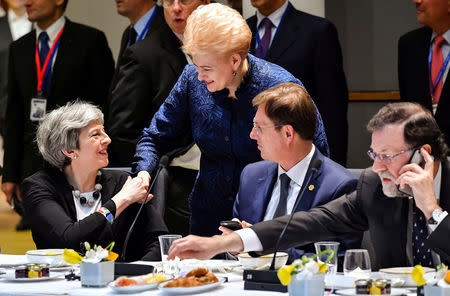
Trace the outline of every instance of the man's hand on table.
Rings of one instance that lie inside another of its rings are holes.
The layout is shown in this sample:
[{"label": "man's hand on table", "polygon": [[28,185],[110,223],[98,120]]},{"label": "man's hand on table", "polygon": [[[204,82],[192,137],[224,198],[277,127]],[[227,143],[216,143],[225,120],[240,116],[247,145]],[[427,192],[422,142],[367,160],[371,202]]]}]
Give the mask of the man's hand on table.
[{"label": "man's hand on table", "polygon": [[243,244],[239,235],[233,232],[229,234],[220,236],[218,235],[211,237],[202,237],[191,235],[174,241],[170,247],[168,259],[173,259],[178,256],[181,260],[193,258],[203,260],[211,258],[217,254],[227,252],[243,252]]}]

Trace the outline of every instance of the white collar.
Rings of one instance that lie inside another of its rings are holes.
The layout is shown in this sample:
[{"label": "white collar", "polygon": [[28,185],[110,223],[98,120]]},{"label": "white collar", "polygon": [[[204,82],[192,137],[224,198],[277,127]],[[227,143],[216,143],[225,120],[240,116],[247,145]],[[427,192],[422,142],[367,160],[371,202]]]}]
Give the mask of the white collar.
[{"label": "white collar", "polygon": [[[45,30],[47,33],[49,37],[49,42],[51,45],[56,38],[58,34],[65,24],[66,22],[64,15],[63,15]],[[35,23],[36,35],[36,40],[38,40],[40,33],[44,31],[36,24]]]},{"label": "white collar", "polygon": [[[450,29],[448,30],[442,35],[446,41],[448,43],[446,44],[450,44]],[[438,36],[438,35],[434,30],[431,37],[431,41],[433,41],[436,36]]]},{"label": "white collar", "polygon": [[302,186],[303,181],[305,177],[310,163],[315,152],[315,147],[313,143],[311,151],[305,156],[305,157],[286,172],[279,164],[278,167],[278,178],[281,174],[286,173],[292,181],[294,181],[297,185]]},{"label": "white collar", "polygon": [[289,3],[289,1],[285,1],[285,3],[279,8],[271,14],[269,16],[265,16],[258,10],[256,11],[257,21],[257,28],[258,28],[262,20],[267,17],[267,19],[268,17],[276,29],[279,25],[281,21],[281,19]]}]

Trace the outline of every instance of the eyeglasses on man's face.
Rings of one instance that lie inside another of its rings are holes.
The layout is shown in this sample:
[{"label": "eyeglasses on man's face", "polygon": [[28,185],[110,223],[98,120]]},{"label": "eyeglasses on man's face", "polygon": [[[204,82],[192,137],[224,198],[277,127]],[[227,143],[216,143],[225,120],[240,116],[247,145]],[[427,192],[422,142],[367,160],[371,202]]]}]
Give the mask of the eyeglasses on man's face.
[{"label": "eyeglasses on man's face", "polygon": [[383,164],[388,165],[392,163],[392,159],[402,154],[416,149],[417,148],[410,148],[412,149],[403,150],[399,152],[392,155],[382,154],[378,154],[376,153],[371,149],[368,150],[367,153],[371,160],[375,161],[378,158]]},{"label": "eyeglasses on man's face", "polygon": [[189,6],[193,4],[193,3],[198,0],[162,0],[162,4],[164,8],[169,8],[173,6],[176,1],[180,4],[179,5],[185,6]]},{"label": "eyeglasses on man's face", "polygon": [[253,123],[253,129],[257,135],[258,135],[262,134],[262,130],[265,129],[272,128],[276,128],[284,126],[285,125],[281,125],[265,126],[258,126],[257,124]]}]

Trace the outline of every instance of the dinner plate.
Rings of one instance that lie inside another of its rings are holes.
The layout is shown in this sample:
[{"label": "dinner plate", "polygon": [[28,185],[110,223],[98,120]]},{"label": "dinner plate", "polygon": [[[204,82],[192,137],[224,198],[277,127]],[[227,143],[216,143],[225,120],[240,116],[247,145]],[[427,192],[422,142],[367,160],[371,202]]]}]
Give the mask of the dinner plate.
[{"label": "dinner plate", "polygon": [[4,275],[0,275],[0,279],[2,279],[5,281],[27,282],[43,281],[50,280],[59,279],[57,278],[63,279],[64,277],[64,273],[60,272],[54,272],[50,271],[48,277],[28,278],[16,278],[15,275],[15,271],[13,270],[11,271],[7,271]]},{"label": "dinner plate", "polygon": [[[413,267],[395,267],[393,268],[385,268],[379,270],[383,278],[390,279],[393,287],[416,287],[417,285],[413,280],[411,274]],[[425,274],[424,277],[427,280],[433,278],[435,273],[433,268],[424,267]]]},{"label": "dinner plate", "polygon": [[[337,289],[336,294],[341,295],[351,295],[349,296],[357,295],[355,289],[355,288],[351,289],[348,289],[338,290]],[[412,292],[406,289],[392,288],[391,289],[391,294],[388,295],[399,295],[411,293]]]},{"label": "dinner plate", "polygon": [[164,287],[162,286],[166,283],[161,283],[158,288],[160,290],[167,294],[171,295],[188,294],[193,294],[202,292],[210,290],[215,288],[221,285],[225,282],[225,278],[221,277],[216,277],[218,278],[218,282],[203,285],[199,286],[189,287]]}]

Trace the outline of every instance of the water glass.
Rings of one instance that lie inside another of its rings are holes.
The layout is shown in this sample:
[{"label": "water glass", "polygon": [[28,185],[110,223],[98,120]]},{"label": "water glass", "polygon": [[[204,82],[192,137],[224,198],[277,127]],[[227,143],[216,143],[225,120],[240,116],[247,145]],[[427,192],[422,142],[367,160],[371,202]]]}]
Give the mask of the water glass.
[{"label": "water glass", "polygon": [[[333,288],[333,284],[337,269],[338,258],[338,254],[339,242],[329,241],[322,241],[314,243],[316,252],[318,254],[323,251],[328,250],[334,250],[334,256],[327,265],[327,270],[325,276],[325,282],[327,286]],[[331,253],[326,253],[316,257],[318,263],[323,263],[327,260]]]},{"label": "water glass", "polygon": [[182,236],[180,235],[175,234],[171,234],[169,235],[162,235],[158,236],[159,241],[160,245],[162,263],[163,265],[163,269],[164,273],[171,275],[178,273],[178,262],[174,260],[167,260],[168,255],[171,244],[176,240],[182,238]]},{"label": "water glass", "polygon": [[369,254],[366,249],[350,249],[346,251],[344,259],[344,268],[343,266],[345,276],[350,276],[359,279],[366,279],[370,278],[371,272],[371,266]]}]

